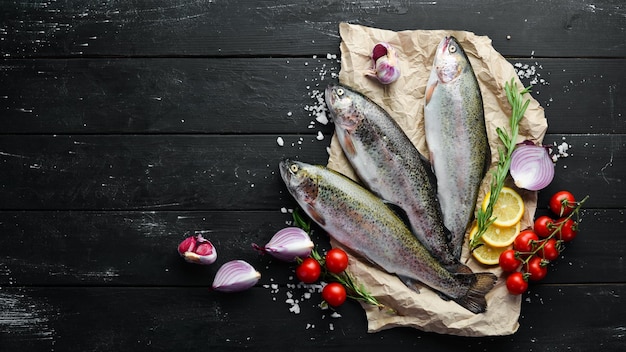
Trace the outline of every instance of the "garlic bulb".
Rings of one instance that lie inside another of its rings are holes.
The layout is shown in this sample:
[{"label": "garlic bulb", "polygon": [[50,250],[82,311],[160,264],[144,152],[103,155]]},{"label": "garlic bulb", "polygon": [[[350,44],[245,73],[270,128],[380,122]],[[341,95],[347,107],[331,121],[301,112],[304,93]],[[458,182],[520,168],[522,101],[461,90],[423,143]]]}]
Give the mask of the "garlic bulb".
[{"label": "garlic bulb", "polygon": [[400,76],[400,71],[398,57],[396,50],[389,43],[381,42],[374,46],[371,57],[373,61],[373,69],[369,69],[366,73],[366,76],[376,78],[381,84],[389,84],[397,80]]}]

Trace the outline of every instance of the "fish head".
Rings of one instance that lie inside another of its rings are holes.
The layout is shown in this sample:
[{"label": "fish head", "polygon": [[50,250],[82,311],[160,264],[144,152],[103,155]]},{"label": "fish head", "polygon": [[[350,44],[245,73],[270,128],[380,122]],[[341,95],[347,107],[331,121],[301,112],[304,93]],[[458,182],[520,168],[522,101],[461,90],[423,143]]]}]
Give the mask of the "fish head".
[{"label": "fish head", "polygon": [[434,61],[435,69],[440,83],[448,83],[458,78],[463,72],[469,64],[467,57],[462,47],[453,36],[447,36],[442,39],[437,48]]},{"label": "fish head", "polygon": [[363,119],[358,105],[359,94],[344,86],[332,84],[325,89],[325,100],[332,119],[335,124],[340,126],[349,131],[354,130],[359,122]]},{"label": "fish head", "polygon": [[319,179],[317,175],[311,170],[311,165],[303,162],[288,159],[284,159],[279,165],[280,174],[291,195],[296,199],[301,206],[312,205],[317,197],[318,193]]}]

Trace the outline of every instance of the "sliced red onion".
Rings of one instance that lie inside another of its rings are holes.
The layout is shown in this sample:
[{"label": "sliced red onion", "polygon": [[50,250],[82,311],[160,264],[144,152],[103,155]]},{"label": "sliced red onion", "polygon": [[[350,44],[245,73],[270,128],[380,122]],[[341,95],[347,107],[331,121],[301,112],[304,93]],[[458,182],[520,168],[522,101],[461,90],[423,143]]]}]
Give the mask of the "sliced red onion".
[{"label": "sliced red onion", "polygon": [[517,187],[533,191],[538,191],[548,186],[554,178],[554,164],[550,156],[547,148],[543,146],[538,146],[528,140],[518,145],[511,155],[511,160],[510,173]]},{"label": "sliced red onion", "polygon": [[297,227],[287,227],[277,232],[263,248],[253,243],[253,247],[258,250],[268,253],[277,259],[289,262],[295,261],[297,257],[304,258],[308,257],[314,247],[314,244],[311,240],[307,232]]},{"label": "sliced red onion", "polygon": [[224,292],[236,292],[245,290],[250,288],[256,284],[262,275],[257,271],[248,263],[242,260],[233,260],[222,265],[218,270],[215,276],[212,286],[213,290]]},{"label": "sliced red onion", "polygon": [[178,252],[187,262],[205,265],[213,264],[217,258],[217,252],[211,242],[203,237],[199,234],[189,237],[181,242],[178,247]]}]

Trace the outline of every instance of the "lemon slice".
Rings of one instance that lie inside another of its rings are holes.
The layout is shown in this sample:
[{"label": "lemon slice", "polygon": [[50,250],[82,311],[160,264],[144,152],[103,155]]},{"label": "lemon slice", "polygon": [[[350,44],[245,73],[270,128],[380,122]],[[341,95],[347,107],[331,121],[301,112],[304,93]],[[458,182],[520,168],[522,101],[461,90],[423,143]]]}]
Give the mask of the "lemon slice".
[{"label": "lemon slice", "polygon": [[[499,257],[501,253],[507,249],[507,247],[493,247],[489,245],[485,244],[479,247],[472,252],[473,257],[479,262],[486,265],[497,265],[499,262]],[[470,232],[469,236],[470,241],[477,232],[478,228],[475,224]],[[484,238],[484,235],[480,238]]]},{"label": "lemon slice", "polygon": [[486,244],[497,248],[506,247],[512,244],[519,233],[521,229],[521,223],[518,221],[515,225],[507,227],[503,227],[491,224],[493,225],[488,227],[481,237],[481,238]]},{"label": "lemon slice", "polygon": [[[524,203],[520,195],[514,190],[508,187],[503,187],[493,208],[492,216],[495,217],[494,225],[502,227],[512,227],[521,220],[524,212]],[[489,203],[490,191],[485,197],[482,203],[482,209],[485,211]]]}]

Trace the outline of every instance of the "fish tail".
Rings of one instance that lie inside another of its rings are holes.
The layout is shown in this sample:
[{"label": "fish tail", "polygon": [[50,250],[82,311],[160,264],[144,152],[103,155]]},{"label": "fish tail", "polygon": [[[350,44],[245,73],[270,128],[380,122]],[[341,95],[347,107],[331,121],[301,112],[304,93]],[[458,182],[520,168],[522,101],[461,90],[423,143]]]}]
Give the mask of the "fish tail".
[{"label": "fish tail", "polygon": [[469,288],[464,296],[454,299],[454,301],[463,307],[476,314],[485,312],[487,308],[487,304],[485,296],[495,285],[497,278],[493,273],[477,273],[475,274],[456,274],[457,277],[469,284]]}]

